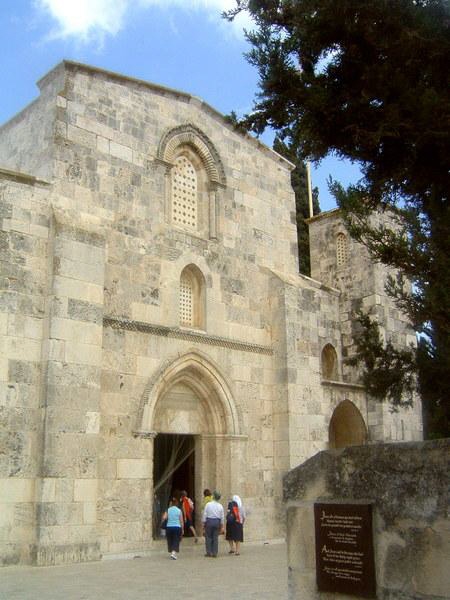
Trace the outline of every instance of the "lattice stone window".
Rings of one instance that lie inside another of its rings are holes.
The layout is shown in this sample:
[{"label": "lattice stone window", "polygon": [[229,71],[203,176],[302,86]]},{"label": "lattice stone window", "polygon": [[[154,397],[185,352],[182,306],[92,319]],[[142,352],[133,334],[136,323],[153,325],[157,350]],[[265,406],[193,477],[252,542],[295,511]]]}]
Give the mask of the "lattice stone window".
[{"label": "lattice stone window", "polygon": [[180,279],[180,300],[179,304],[180,314],[180,325],[191,327],[194,326],[194,311],[193,282],[191,277],[183,273]]},{"label": "lattice stone window", "polygon": [[348,260],[348,240],[346,235],[342,233],[337,234],[336,244],[337,266],[339,267],[345,265]]},{"label": "lattice stone window", "polygon": [[198,225],[198,208],[197,175],[194,167],[187,157],[183,156],[179,156],[176,160],[172,172],[172,218],[173,222],[182,226],[197,229]]},{"label": "lattice stone window", "polygon": [[205,301],[206,297],[205,284],[205,280],[203,275],[196,265],[190,264],[185,267],[180,276],[179,301],[179,318],[181,326],[201,329],[205,330]]}]

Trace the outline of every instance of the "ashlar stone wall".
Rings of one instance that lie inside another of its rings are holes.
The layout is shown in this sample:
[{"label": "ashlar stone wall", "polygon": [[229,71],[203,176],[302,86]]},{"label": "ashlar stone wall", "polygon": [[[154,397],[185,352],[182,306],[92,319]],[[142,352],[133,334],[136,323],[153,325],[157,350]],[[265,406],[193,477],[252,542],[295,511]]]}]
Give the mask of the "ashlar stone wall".
[{"label": "ashlar stone wall", "polygon": [[63,81],[55,75],[60,72],[57,69],[55,74],[45,80],[45,86],[38,82],[40,93],[36,99],[14,117],[0,127],[0,165],[11,170],[31,174],[47,181],[52,181],[53,171],[53,153],[54,143],[58,136],[56,116],[59,110],[57,93],[64,85]]},{"label": "ashlar stone wall", "polygon": [[[76,63],[63,62],[39,82],[41,97],[0,130],[0,161],[17,171],[1,171],[2,263],[0,326],[5,358],[0,360],[2,428],[6,451],[1,457],[0,552],[4,563],[56,564],[146,551],[152,548],[154,453],[158,434],[190,434],[195,448],[195,501],[199,507],[203,488],[221,488],[224,500],[238,492],[247,506],[246,540],[274,539],[283,535],[282,475],[289,469],[329,446],[332,411],[347,400],[362,417],[370,440],[388,438],[397,424],[384,407],[372,405],[353,373],[347,372],[343,360],[352,344],[351,310],[356,300],[378,297],[378,276],[358,252],[351,250],[354,267],[346,266],[338,283],[329,274],[338,216],[322,217],[311,221],[312,261],[320,262],[313,279],[298,275],[294,195],[289,181],[292,165],[254,139],[236,132],[219,113],[194,96]],[[182,224],[182,209],[173,218],[174,184],[183,186],[182,174],[173,180],[178,158],[190,164],[196,176],[198,227]],[[193,303],[197,316],[188,327],[181,316],[182,280],[187,273],[192,277],[184,311]],[[331,345],[336,355],[335,381],[323,376],[322,350]],[[384,315],[395,328],[397,316],[383,300]],[[51,185],[16,170],[45,174]],[[406,426],[405,437],[420,429]],[[357,277],[372,272],[368,281]],[[41,122],[43,135],[35,136]]]},{"label": "ashlar stone wall", "polygon": [[[414,331],[398,308],[386,294],[385,287],[389,271],[380,264],[372,262],[365,247],[351,239],[337,210],[309,219],[311,264],[312,277],[339,290],[339,318],[341,371],[340,382],[350,384],[360,384],[360,374],[357,368],[349,366],[345,360],[355,354],[356,312],[362,308],[379,322],[381,335],[399,347],[403,347],[416,344],[416,336]],[[419,399],[411,409],[403,410],[393,414],[388,405],[369,398],[363,414],[367,421],[370,440],[402,441],[422,439],[421,405]],[[338,253],[338,237],[344,246],[344,250]],[[375,219],[387,221],[387,215],[378,215]],[[338,389],[343,390],[342,386],[335,385],[333,395],[338,394]],[[355,404],[361,409],[361,402]]]},{"label": "ashlar stone wall", "polygon": [[46,309],[45,297],[47,288],[47,252],[50,224],[47,211],[48,184],[35,178],[0,169],[0,244],[1,254],[0,273],[0,506],[0,544],[3,563],[31,562],[35,548],[37,519],[35,497],[39,483],[37,479],[40,468],[42,445],[42,430],[41,423],[43,399],[42,390],[43,370],[41,360],[44,349],[42,343]]}]

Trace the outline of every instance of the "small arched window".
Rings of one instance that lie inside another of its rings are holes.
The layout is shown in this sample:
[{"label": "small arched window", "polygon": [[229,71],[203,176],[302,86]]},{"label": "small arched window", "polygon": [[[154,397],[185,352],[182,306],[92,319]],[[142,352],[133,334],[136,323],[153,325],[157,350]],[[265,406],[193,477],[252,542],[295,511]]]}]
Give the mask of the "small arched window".
[{"label": "small arched window", "polygon": [[205,329],[205,282],[202,272],[194,265],[188,265],[183,270],[180,277],[179,300],[179,317],[181,326],[193,328]]},{"label": "small arched window", "polygon": [[326,344],[322,351],[321,357],[321,361],[322,379],[334,381],[338,380],[338,363],[337,356],[336,352],[334,348],[331,344]]},{"label": "small arched window", "polygon": [[348,240],[347,236],[343,233],[338,233],[336,240],[336,246],[337,266],[340,267],[344,265],[348,262]]}]

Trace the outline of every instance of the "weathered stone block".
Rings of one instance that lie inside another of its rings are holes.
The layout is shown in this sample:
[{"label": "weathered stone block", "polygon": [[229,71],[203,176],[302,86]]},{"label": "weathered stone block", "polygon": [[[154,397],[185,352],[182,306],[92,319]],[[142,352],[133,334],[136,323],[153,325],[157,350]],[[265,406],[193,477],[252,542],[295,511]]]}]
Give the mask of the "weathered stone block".
[{"label": "weathered stone block", "polygon": [[81,343],[73,341],[65,341],[65,362],[70,363],[90,365],[100,367],[102,363],[102,350],[100,346],[89,342],[97,340],[97,331],[89,337],[83,335],[87,329],[81,328],[79,339],[87,339],[88,343]]},{"label": "weathered stone block", "polygon": [[97,443],[96,436],[89,436],[85,434],[73,433],[48,433],[46,442],[48,450],[43,463],[42,471],[45,477],[53,477],[94,478],[97,473]]},{"label": "weathered stone block", "polygon": [[123,145],[118,143],[111,140],[110,143],[110,154],[113,156],[132,163],[133,154],[132,149]]},{"label": "weathered stone block", "polygon": [[59,296],[64,296],[96,304],[102,304],[103,298],[103,286],[92,283],[60,276],[55,276],[54,283],[54,287],[55,293]]},{"label": "weathered stone block", "polygon": [[83,523],[87,525],[95,525],[97,522],[97,506],[96,502],[83,502]]},{"label": "weathered stone block", "polygon": [[51,526],[80,525],[83,523],[83,512],[82,507],[78,502],[72,503],[41,502],[37,505],[38,509],[37,517],[40,524],[45,527]]},{"label": "weathered stone block", "polygon": [[56,478],[43,478],[41,479],[37,479],[36,481],[37,495],[36,493],[37,498],[40,498],[40,502],[47,503],[55,502],[56,496]]},{"label": "weathered stone block", "polygon": [[8,360],[8,380],[18,383],[36,384],[40,375],[40,366],[39,362],[34,362],[19,360]]},{"label": "weathered stone block", "polygon": [[33,502],[35,493],[35,479],[23,479],[15,477],[11,477],[9,478],[4,478],[0,480],[0,502],[10,504],[10,503]]},{"label": "weathered stone block", "polygon": [[118,478],[131,479],[150,479],[152,476],[152,466],[151,461],[144,459],[117,459],[117,474]]},{"label": "weathered stone block", "polygon": [[82,543],[64,544],[40,544],[36,549],[33,556],[33,561],[37,566],[59,565],[68,563],[94,561],[101,559],[99,543]]},{"label": "weathered stone block", "polygon": [[74,479],[74,498],[75,502],[96,502],[97,498],[97,479]]},{"label": "weathered stone block", "polygon": [[100,325],[102,324],[103,310],[102,306],[79,300],[72,298],[68,298],[68,305],[67,314],[69,318],[76,320],[90,322]]}]

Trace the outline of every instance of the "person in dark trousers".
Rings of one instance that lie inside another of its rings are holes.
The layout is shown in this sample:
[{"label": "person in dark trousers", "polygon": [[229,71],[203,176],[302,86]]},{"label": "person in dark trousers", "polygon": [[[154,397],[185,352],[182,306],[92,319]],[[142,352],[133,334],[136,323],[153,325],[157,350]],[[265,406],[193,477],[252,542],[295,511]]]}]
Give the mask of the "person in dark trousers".
[{"label": "person in dark trousers", "polygon": [[228,504],[228,509],[226,517],[226,539],[229,543],[229,554],[240,555],[240,545],[243,541],[243,525],[245,518],[245,513],[240,496],[234,495],[232,500]]},{"label": "person in dark trousers", "polygon": [[224,533],[224,512],[223,507],[219,502],[221,495],[217,490],[213,492],[213,500],[207,503],[203,512],[202,521],[204,530],[206,551],[205,556],[217,558],[218,553],[218,539],[219,533]]},{"label": "person in dark trousers", "polygon": [[163,520],[167,520],[166,533],[167,544],[171,559],[176,560],[178,557],[180,543],[184,530],[184,524],[183,515],[178,505],[179,503],[176,498],[172,498],[168,509],[163,516]]}]

